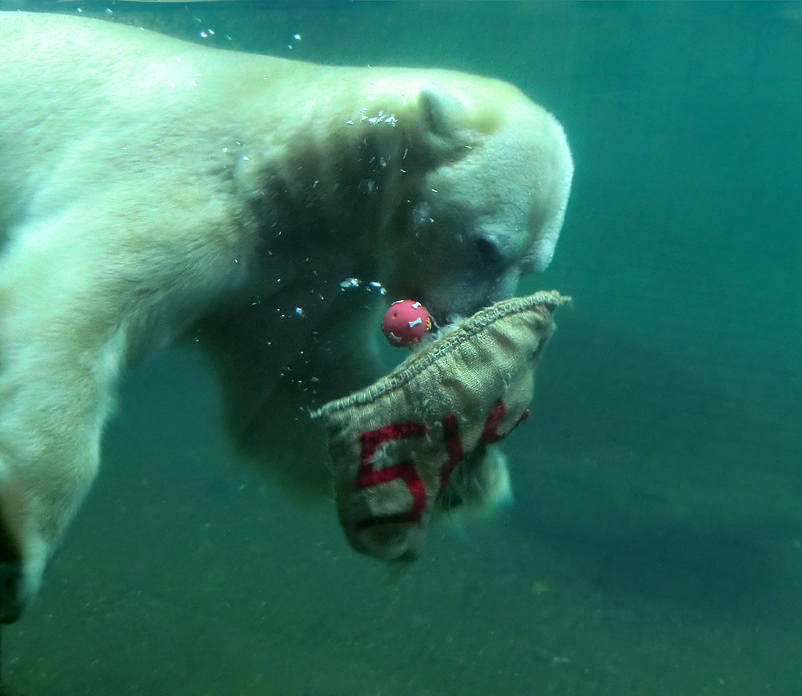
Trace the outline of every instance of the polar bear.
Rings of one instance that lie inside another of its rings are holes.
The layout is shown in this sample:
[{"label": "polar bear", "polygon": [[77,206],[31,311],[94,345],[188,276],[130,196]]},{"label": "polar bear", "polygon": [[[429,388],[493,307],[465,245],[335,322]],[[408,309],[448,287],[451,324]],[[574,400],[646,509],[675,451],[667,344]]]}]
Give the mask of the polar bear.
[{"label": "polar bear", "polygon": [[330,67],[207,48],[138,29],[85,18],[0,12],[0,505],[1,620],[13,621],[37,592],[48,557],[96,475],[102,433],[123,369],[145,354],[181,340],[198,343],[220,375],[232,437],[245,454],[271,468],[293,488],[312,494],[329,489],[322,439],[307,417],[308,410],[377,378],[375,314],[394,298],[421,300],[441,325],[513,293],[521,276],[549,265],[563,221],[574,167],[565,136],[557,120],[507,83],[447,71]]}]

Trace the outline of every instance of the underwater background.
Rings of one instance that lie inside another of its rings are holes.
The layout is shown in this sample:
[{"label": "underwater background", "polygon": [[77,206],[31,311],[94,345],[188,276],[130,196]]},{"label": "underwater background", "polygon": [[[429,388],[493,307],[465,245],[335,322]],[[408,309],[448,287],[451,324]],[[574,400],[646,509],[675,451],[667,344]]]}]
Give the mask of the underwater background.
[{"label": "underwater background", "polygon": [[118,416],[107,431],[101,477],[52,562],[39,601],[19,623],[3,628],[4,677],[11,693],[32,696],[96,695],[447,696],[552,694],[559,696],[793,696],[802,693],[802,160],[802,5],[793,2],[353,2],[55,3],[0,0],[0,8],[76,12],[139,25],[208,44],[326,63],[451,68],[510,80],[557,116],[567,131],[577,166],[573,192],[555,261],[545,274],[528,279],[520,292],[554,288],[575,300],[557,313],[558,328],[539,370],[533,417],[507,440],[516,503],[490,519],[439,524],[419,561],[401,578],[347,548],[333,507],[310,511],[236,461],[221,431],[219,395],[199,356],[175,349],[138,367],[125,382]]}]

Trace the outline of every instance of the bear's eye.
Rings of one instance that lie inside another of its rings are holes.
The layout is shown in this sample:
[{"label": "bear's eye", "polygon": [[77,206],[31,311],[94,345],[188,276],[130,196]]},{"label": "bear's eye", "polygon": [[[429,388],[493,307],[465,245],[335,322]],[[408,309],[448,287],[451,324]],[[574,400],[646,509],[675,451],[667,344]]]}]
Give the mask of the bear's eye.
[{"label": "bear's eye", "polygon": [[475,239],[475,247],[481,258],[483,263],[490,265],[500,265],[503,259],[501,251],[497,242],[491,238],[483,236]]}]

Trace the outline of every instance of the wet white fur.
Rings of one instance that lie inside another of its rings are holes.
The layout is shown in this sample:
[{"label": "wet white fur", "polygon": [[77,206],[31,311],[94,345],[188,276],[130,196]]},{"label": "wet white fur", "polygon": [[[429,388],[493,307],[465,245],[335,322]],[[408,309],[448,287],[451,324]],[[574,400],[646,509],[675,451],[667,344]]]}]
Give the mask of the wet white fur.
[{"label": "wet white fur", "polygon": [[[22,605],[35,595],[48,557],[91,484],[99,465],[101,437],[122,371],[135,358],[172,343],[200,324],[230,399],[234,429],[242,412],[258,420],[247,432],[249,450],[301,487],[327,487],[320,446],[297,421],[300,399],[278,377],[303,345],[314,362],[307,370],[322,381],[317,399],[338,396],[374,377],[368,337],[379,325],[360,325],[362,298],[345,322],[331,319],[339,280],[363,272],[387,286],[393,300],[415,291],[439,317],[464,314],[512,292],[521,273],[548,265],[561,227],[573,168],[562,130],[553,118],[506,83],[443,71],[332,68],[204,48],[133,28],[73,17],[0,12],[0,231],[4,236],[0,266],[0,507],[3,521],[17,543],[23,559]],[[309,303],[321,297],[305,325],[245,312],[253,304],[284,306]],[[502,256],[502,267],[487,271],[470,245],[476,235],[487,235]],[[262,361],[256,348],[241,357],[233,332],[239,331],[273,351]],[[358,159],[368,136],[389,173]],[[294,255],[269,251],[291,234],[304,235]],[[308,445],[312,454],[284,467],[275,440],[282,440],[290,458]],[[304,266],[309,255],[320,287],[312,287]],[[430,217],[406,225],[406,207]],[[243,303],[229,326],[223,308]],[[327,223],[309,230],[308,220]]]}]

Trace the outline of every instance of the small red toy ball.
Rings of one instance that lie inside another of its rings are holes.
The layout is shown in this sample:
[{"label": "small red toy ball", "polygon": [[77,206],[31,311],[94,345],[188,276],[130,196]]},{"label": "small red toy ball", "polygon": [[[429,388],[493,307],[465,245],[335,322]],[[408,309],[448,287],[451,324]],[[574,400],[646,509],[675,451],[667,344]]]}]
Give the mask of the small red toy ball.
[{"label": "small red toy ball", "polygon": [[382,331],[392,345],[399,347],[405,347],[417,342],[432,328],[432,320],[426,308],[419,302],[411,300],[400,300],[393,303],[388,309],[382,321]]}]

